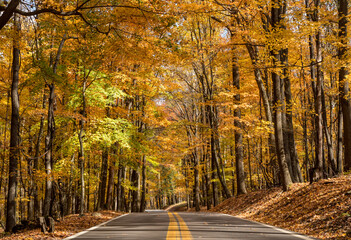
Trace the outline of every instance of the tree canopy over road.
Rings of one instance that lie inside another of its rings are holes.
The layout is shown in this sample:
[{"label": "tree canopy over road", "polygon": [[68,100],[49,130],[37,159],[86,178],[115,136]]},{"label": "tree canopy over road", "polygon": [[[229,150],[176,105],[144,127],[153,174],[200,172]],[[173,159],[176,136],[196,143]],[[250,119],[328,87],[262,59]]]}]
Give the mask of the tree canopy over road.
[{"label": "tree canopy over road", "polygon": [[312,181],[336,176],[351,172],[351,105],[349,81],[350,56],[349,52],[350,40],[348,32],[348,0],[187,0],[183,1],[147,0],[13,0],[0,3],[0,222],[7,232],[12,232],[21,220],[35,220],[40,216],[56,218],[72,213],[83,213],[104,209],[129,212],[141,212],[148,208],[160,208],[184,201],[198,211],[202,205],[209,209],[230,197],[258,189],[280,186],[287,191],[292,183]]}]

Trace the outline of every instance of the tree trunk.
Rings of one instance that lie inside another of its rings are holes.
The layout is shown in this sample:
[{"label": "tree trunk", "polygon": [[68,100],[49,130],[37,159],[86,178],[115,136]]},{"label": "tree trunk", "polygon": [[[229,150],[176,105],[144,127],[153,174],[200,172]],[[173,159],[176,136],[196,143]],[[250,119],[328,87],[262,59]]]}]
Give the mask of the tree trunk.
[{"label": "tree trunk", "polygon": [[290,174],[294,183],[303,181],[297,153],[294,132],[293,120],[292,111],[292,101],[291,84],[287,67],[288,65],[288,49],[281,50],[281,58],[282,62],[285,66],[283,72],[284,78],[280,80],[284,82],[284,94],[286,102],[286,113],[285,117],[286,123],[284,134],[286,135],[287,147],[287,153],[290,157],[291,169]]},{"label": "tree trunk", "polygon": [[[40,125],[36,142],[35,149],[34,169],[34,171],[38,171],[39,170],[39,166],[40,146],[40,142],[42,138],[44,131],[44,114],[42,114],[40,121]],[[38,187],[36,181],[34,181],[33,191],[34,211],[34,219],[36,219],[39,217],[40,213],[40,202],[38,194]],[[46,96],[47,95],[43,94],[43,98],[42,107],[44,110],[46,107]]]},{"label": "tree trunk", "polygon": [[[273,90],[273,101],[275,108],[275,115],[274,124],[275,134],[276,148],[282,184],[285,191],[288,190],[292,182],[287,163],[285,158],[284,143],[283,135],[282,108],[282,104],[281,81],[280,76],[274,71],[272,72]],[[272,23],[272,29],[279,29],[279,24],[281,20],[281,11],[282,5],[280,0],[275,0],[274,2],[275,6],[272,7],[272,17],[271,15]],[[276,49],[272,49],[270,52],[273,59],[273,65],[276,71],[277,65],[280,61],[280,55]]]},{"label": "tree trunk", "polygon": [[145,211],[146,203],[146,157],[147,156],[143,155],[142,160],[142,174],[141,191],[140,209],[140,212],[144,212]]},{"label": "tree trunk", "polygon": [[[11,96],[11,92],[10,89],[7,93],[7,97],[6,112],[5,122],[4,131],[3,148],[2,158],[5,159],[6,159],[7,137],[8,120],[9,112],[10,100]],[[5,174],[5,160],[3,160],[1,164],[1,168],[0,173],[1,174],[0,181],[0,193],[1,191],[3,182]],[[0,213],[1,215],[1,211],[0,209]]]},{"label": "tree trunk", "polygon": [[107,179],[108,161],[108,155],[109,157],[108,149],[106,146],[102,153],[102,158],[101,171],[99,188],[98,203],[98,210],[102,209],[106,209],[105,204],[106,193]]},{"label": "tree trunk", "polygon": [[[124,168],[121,163],[122,162],[119,162],[118,171],[118,176],[116,189],[117,193],[116,201],[117,201],[116,207],[116,211],[121,211],[123,209],[122,206],[122,186],[123,172]],[[121,161],[120,159],[119,161]]]},{"label": "tree trunk", "polygon": [[[330,165],[332,173],[331,176],[335,176],[337,173],[337,165],[335,161],[334,154],[333,146],[332,141],[332,137],[328,129],[327,122],[327,117],[325,99],[324,89],[322,86],[322,111],[323,123],[323,127],[326,138],[328,155],[328,161]],[[333,124],[331,121],[331,125]]]},{"label": "tree trunk", "polygon": [[216,170],[215,158],[214,160],[212,156],[211,158],[209,158],[211,161],[212,180],[212,188],[213,202],[213,206],[217,206],[219,204],[218,187],[218,181],[217,183],[218,176]]},{"label": "tree trunk", "polygon": [[45,140],[45,153],[46,151],[45,158],[46,179],[45,190],[45,197],[44,202],[43,213],[44,217],[48,217],[51,216],[52,203],[53,185],[52,172],[51,174],[52,168],[52,151],[54,135],[55,128],[54,119],[54,102],[55,92],[54,94],[55,89],[54,84],[49,84],[48,86],[50,91],[49,100],[48,113],[47,134]]},{"label": "tree trunk", "polygon": [[195,211],[200,211],[200,191],[199,174],[199,162],[197,150],[196,148],[194,149],[195,153],[193,153],[194,167],[194,203]]},{"label": "tree trunk", "polygon": [[[115,168],[115,164],[111,162],[109,168],[108,172],[109,172],[108,180],[107,195],[106,200],[106,204],[105,204],[108,210],[112,210],[113,208],[113,198],[114,182]],[[111,160],[112,162],[112,159]]]},{"label": "tree trunk", "polygon": [[[315,157],[315,164],[314,166],[317,172],[318,171],[317,175],[319,175],[318,178],[323,178],[323,167],[324,163],[323,146],[323,128],[322,105],[322,89],[323,83],[322,76],[321,63],[322,59],[321,38],[321,34],[319,30],[315,36],[316,40],[316,59],[317,63],[316,68],[316,78],[315,99],[315,103],[316,125],[315,123],[316,134]],[[316,4],[315,8],[319,7]]]},{"label": "tree trunk", "polygon": [[337,142],[337,170],[338,174],[342,174],[343,172],[343,116],[341,102],[340,95],[339,97],[339,101],[338,118],[338,123]]},{"label": "tree trunk", "polygon": [[[245,175],[243,157],[243,137],[242,133],[241,114],[241,110],[238,106],[238,108],[234,109],[235,143],[235,158],[236,166],[237,188],[237,193],[238,195],[247,193],[245,181]],[[234,97],[235,104],[239,106],[241,98],[240,93],[240,83],[239,68],[237,64],[237,61],[233,55],[232,65],[232,69],[233,85],[238,93]]]},{"label": "tree trunk", "polygon": [[[86,108],[86,92],[87,78],[84,73],[84,79],[82,89],[82,108],[80,112],[81,113],[80,126],[80,130],[78,134],[79,143],[80,149],[79,147],[78,161],[80,165],[80,178],[81,188],[80,205],[79,210],[80,208],[80,213],[79,211],[80,216],[83,216],[85,211],[85,182],[84,173],[85,159],[85,155],[83,141],[84,128],[86,120],[87,115]],[[61,41],[62,45],[64,44]]]},{"label": "tree trunk", "polygon": [[212,132],[211,133],[211,157],[215,165],[219,179],[225,195],[225,198],[230,198],[231,194],[227,186],[226,181],[224,176],[224,172],[221,172],[221,166],[220,166],[218,158],[220,158],[219,138],[218,133],[218,124],[216,119],[214,118],[217,118],[215,110],[215,106],[207,106],[208,111],[209,121],[211,128]]},{"label": "tree trunk", "polygon": [[131,192],[132,196],[131,203],[131,211],[133,212],[137,212],[139,211],[138,204],[138,186],[139,174],[137,170],[133,169],[132,168],[131,175],[131,184],[133,188]]},{"label": "tree trunk", "polygon": [[[252,64],[253,64],[254,68],[255,79],[259,89],[260,95],[262,99],[263,104],[267,121],[272,124],[271,125],[272,129],[274,128],[273,125],[273,116],[270,101],[268,92],[266,87],[263,81],[262,76],[261,70],[259,69],[257,65],[258,59],[258,50],[257,46],[253,47],[252,45],[248,44],[246,46],[250,56]],[[269,132],[269,146],[270,154],[274,154],[276,153],[275,148],[275,137],[273,132]]]},{"label": "tree trunk", "polygon": [[340,60],[343,64],[339,72],[339,83],[341,87],[341,102],[343,117],[344,153],[344,171],[348,171],[351,170],[351,102],[349,98],[350,89],[349,88],[349,84],[346,78],[348,74],[347,67],[347,63],[345,59],[348,49],[347,29],[348,17],[348,0],[338,0],[339,25],[339,37],[341,41],[341,44],[338,50],[338,56]]},{"label": "tree trunk", "polygon": [[[14,40],[13,45],[12,76],[11,97],[12,108],[11,119],[10,145],[9,168],[9,172],[7,201],[6,210],[7,208],[6,227],[6,232],[12,232],[13,228],[16,224],[16,206],[17,186],[18,164],[20,152],[19,148],[20,136],[20,121],[19,106],[20,108],[18,89],[19,81],[20,59],[19,40]],[[16,36],[18,36],[20,29],[20,21],[16,15],[15,18],[15,28]]]}]

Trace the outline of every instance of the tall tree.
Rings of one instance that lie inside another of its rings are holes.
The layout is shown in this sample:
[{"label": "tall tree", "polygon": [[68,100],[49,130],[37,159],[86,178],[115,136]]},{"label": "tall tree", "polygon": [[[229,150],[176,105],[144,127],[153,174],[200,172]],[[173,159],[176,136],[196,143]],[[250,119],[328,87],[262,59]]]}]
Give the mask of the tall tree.
[{"label": "tall tree", "polygon": [[20,58],[20,48],[19,36],[21,28],[20,18],[17,16],[15,16],[14,21],[14,25],[15,37],[13,41],[12,75],[11,96],[11,106],[12,110],[11,117],[10,150],[9,163],[9,178],[8,183],[7,206],[6,231],[11,233],[16,224],[16,206],[17,188],[18,168],[18,164],[20,153],[19,145],[20,143],[20,117],[19,110],[20,106],[18,89],[19,85]]},{"label": "tall tree", "polygon": [[341,44],[338,50],[338,57],[341,62],[341,67],[339,71],[339,84],[341,87],[341,99],[340,97],[343,115],[344,139],[344,171],[349,171],[351,168],[351,101],[349,97],[350,90],[349,83],[346,78],[348,74],[347,66],[346,55],[348,51],[348,41],[347,39],[348,35],[347,31],[348,15],[348,0],[338,0],[339,25],[339,36]]},{"label": "tall tree", "polygon": [[[235,131],[235,155],[236,167],[237,189],[237,194],[245,194],[247,193],[245,181],[245,175],[243,157],[243,136],[242,132],[241,113],[240,107],[234,110],[234,124],[236,128]],[[240,91],[240,83],[239,68],[237,64],[237,60],[235,56],[233,56],[232,69],[233,85],[236,89],[236,91]],[[234,96],[236,106],[237,105],[240,105],[240,92]]]},{"label": "tall tree", "polygon": [[[271,49],[270,52],[272,58],[274,70],[272,71],[273,91],[273,101],[275,109],[274,114],[275,117],[274,122],[276,148],[278,159],[282,184],[284,190],[288,190],[292,182],[287,162],[286,161],[284,145],[283,130],[283,121],[282,114],[283,110],[282,108],[283,104],[282,100],[281,83],[281,78],[278,72],[278,65],[281,65],[281,56],[279,50],[281,49]],[[282,0],[275,0],[272,2],[271,15],[271,21],[273,34],[279,31],[281,27],[283,16],[285,14],[284,9],[286,6]]]}]

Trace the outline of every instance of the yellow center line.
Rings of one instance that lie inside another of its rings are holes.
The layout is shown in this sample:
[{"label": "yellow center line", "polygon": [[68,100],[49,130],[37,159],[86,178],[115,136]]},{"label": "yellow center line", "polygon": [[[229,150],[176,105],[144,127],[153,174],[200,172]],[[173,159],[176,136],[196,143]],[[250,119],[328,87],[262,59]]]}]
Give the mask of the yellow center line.
[{"label": "yellow center line", "polygon": [[168,228],[167,237],[166,239],[169,240],[180,240],[181,238],[177,221],[171,212],[168,212],[168,214],[170,221]]},{"label": "yellow center line", "polygon": [[[166,239],[169,240],[191,240],[193,239],[188,227],[185,222],[182,218],[178,213],[174,213],[168,212],[168,214],[170,221],[168,228],[167,237]],[[176,218],[174,217],[175,215],[176,217]]]},{"label": "yellow center line", "polygon": [[182,240],[191,240],[193,239],[191,234],[187,225],[183,219],[178,213],[174,213],[174,214],[177,218],[178,219],[181,231]]}]

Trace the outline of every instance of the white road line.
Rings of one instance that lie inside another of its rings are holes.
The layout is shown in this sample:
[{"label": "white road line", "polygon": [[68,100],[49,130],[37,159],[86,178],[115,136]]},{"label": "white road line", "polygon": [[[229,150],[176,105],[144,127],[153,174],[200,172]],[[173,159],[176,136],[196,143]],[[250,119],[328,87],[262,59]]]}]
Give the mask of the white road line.
[{"label": "white road line", "polygon": [[242,218],[236,217],[232,215],[220,213],[222,215],[228,216],[245,220],[246,221],[262,225],[273,229],[279,231],[283,233],[286,233],[290,235],[301,239],[308,240],[312,240],[315,238],[306,237],[308,236],[301,235],[297,233],[283,229],[273,226],[259,222]]},{"label": "white road line", "polygon": [[62,240],[68,240],[73,239],[81,235],[93,230],[106,224],[114,220],[125,216],[129,214],[129,213],[125,214],[124,214],[115,218],[109,220],[100,224],[83,231],[71,236],[64,239]]}]

